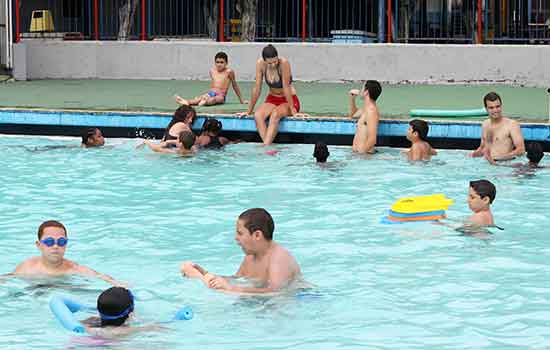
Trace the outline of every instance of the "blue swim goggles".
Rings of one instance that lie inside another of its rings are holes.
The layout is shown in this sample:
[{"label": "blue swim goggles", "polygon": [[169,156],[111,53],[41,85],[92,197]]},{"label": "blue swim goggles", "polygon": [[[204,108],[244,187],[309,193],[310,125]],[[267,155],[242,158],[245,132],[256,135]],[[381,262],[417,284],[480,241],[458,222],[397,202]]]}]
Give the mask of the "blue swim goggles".
[{"label": "blue swim goggles", "polygon": [[41,240],[40,242],[48,247],[51,247],[55,245],[56,243],[58,247],[63,247],[68,243],[68,239],[64,237],[61,237],[57,239],[57,241],[53,238],[52,237],[48,237],[48,238]]},{"label": "blue swim goggles", "polygon": [[128,293],[131,301],[129,306],[121,313],[117,315],[107,315],[100,312],[99,313],[101,319],[104,320],[115,320],[124,317],[128,315],[132,312],[134,311],[134,297],[130,290],[128,290]]}]

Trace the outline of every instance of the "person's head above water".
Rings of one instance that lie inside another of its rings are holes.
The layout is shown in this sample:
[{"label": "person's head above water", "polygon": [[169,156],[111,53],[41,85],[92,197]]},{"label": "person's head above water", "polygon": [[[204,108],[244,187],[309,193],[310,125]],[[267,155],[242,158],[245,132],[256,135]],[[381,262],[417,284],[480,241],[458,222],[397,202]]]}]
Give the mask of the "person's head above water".
[{"label": "person's head above water", "polygon": [[99,147],[104,145],[105,141],[102,133],[98,128],[92,127],[93,128],[88,128],[84,130],[81,134],[82,142],[82,146],[87,148],[90,147]]},{"label": "person's head above water", "polygon": [[409,126],[410,126],[407,133],[407,138],[411,141],[415,141],[416,137],[417,138],[423,141],[426,141],[429,130],[429,126],[427,122],[423,120],[418,119],[414,119],[409,122]]},{"label": "person's head above water", "polygon": [[544,154],[543,148],[541,144],[537,142],[532,142],[526,145],[526,147],[527,155],[526,155],[530,163],[532,163],[538,165],[538,164],[541,160],[543,158]]},{"label": "person's head above water", "polygon": [[97,300],[97,309],[100,315],[101,322],[101,326],[122,326],[134,309],[134,298],[130,290],[122,287],[111,287],[101,293]]},{"label": "person's head above water", "polygon": [[330,153],[327,146],[324,142],[317,142],[315,145],[314,151],[313,153],[313,157],[315,157],[317,162],[321,163],[325,163],[330,154]]},{"label": "person's head above water", "polygon": [[54,220],[49,220],[44,222],[39,226],[38,231],[36,245],[40,251],[43,259],[45,259],[48,264],[55,266],[59,265],[62,263],[68,241],[67,236],[67,230],[63,224]]},{"label": "person's head above water", "polygon": [[171,121],[168,125],[166,130],[168,131],[174,124],[178,123],[182,123],[186,124],[191,128],[196,118],[196,112],[194,108],[188,105],[182,105],[175,111]]},{"label": "person's head above water", "polygon": [[222,123],[216,119],[214,118],[206,118],[203,123],[203,125],[201,129],[201,133],[205,132],[209,134],[211,136],[217,136],[221,131],[223,127]]},{"label": "person's head above water", "polygon": [[240,228],[248,232],[242,232],[243,234],[247,233],[249,237],[250,236],[261,235],[261,237],[267,241],[271,241],[273,238],[274,227],[275,228],[273,219],[269,213],[265,209],[261,208],[253,208],[247,210],[240,214],[238,218],[237,227],[237,231]]},{"label": "person's head above water", "polygon": [[493,183],[487,180],[482,179],[482,180],[471,181],[469,184],[470,187],[468,197],[468,204],[470,208],[473,212],[477,212],[481,210],[488,209],[493,202],[496,196],[496,188]]},{"label": "person's head above water", "polygon": [[368,96],[371,100],[376,101],[381,94],[382,90],[381,84],[378,81],[374,80],[367,80],[364,85],[362,93],[364,97]]},{"label": "person's head above water", "polygon": [[183,131],[179,134],[178,139],[178,140],[182,145],[184,149],[190,150],[193,146],[196,138],[194,133],[190,131]]}]

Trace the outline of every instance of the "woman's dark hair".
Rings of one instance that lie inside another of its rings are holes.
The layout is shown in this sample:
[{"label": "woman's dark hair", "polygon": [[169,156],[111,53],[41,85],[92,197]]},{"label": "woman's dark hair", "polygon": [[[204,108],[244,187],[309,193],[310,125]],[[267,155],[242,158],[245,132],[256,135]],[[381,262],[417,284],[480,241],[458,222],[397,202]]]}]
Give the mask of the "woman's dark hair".
[{"label": "woman's dark hair", "polygon": [[263,60],[267,60],[266,59],[278,57],[278,53],[276,49],[273,45],[269,44],[262,50],[262,56]]},{"label": "woman's dark hair", "polygon": [[201,132],[210,132],[216,134],[216,135],[220,133],[223,127],[221,122],[214,118],[206,118],[203,123],[201,130]]},{"label": "woman's dark hair", "polygon": [[129,315],[134,309],[134,298],[132,294],[128,289],[121,287],[111,287],[101,293],[97,300],[97,309],[100,315],[101,321],[101,326],[122,326],[129,316]]},{"label": "woman's dark hair", "polygon": [[182,105],[175,111],[173,116],[172,119],[168,125],[165,130],[165,138],[169,131],[172,126],[177,123],[186,123],[186,121],[190,116],[191,118],[191,123],[190,128],[194,122],[196,118],[196,112],[194,108],[188,105]]}]

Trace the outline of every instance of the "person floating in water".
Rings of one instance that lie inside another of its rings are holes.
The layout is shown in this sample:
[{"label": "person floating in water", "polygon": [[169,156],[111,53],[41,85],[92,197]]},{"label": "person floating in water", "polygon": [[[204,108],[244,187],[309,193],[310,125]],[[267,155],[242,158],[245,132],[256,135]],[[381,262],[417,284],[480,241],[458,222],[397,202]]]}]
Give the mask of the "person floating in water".
[{"label": "person floating in water", "polygon": [[156,324],[138,326],[129,324],[133,317],[135,305],[135,300],[133,295],[130,290],[122,287],[111,287],[100,294],[97,300],[97,309],[100,317],[96,316],[90,317],[81,322],[85,328],[87,333],[91,335],[109,338],[120,337],[143,331],[158,331],[166,328]]},{"label": "person floating in water", "polygon": [[231,84],[241,104],[245,104],[249,102],[243,100],[239,86],[236,80],[235,72],[228,67],[228,57],[226,53],[222,52],[218,52],[215,56],[215,66],[210,69],[209,73],[211,80],[211,87],[209,91],[201,95],[189,100],[187,100],[177,95],[175,96],[177,104],[184,105],[189,105],[208,106],[221,104],[225,103],[227,93],[229,89],[229,84]]},{"label": "person floating in water", "polygon": [[406,151],[407,157],[409,161],[430,160],[432,156],[437,154],[437,151],[431,147],[431,146],[427,141],[427,137],[429,130],[429,126],[427,122],[423,120],[415,119],[409,122],[409,126],[406,137],[412,144],[410,149]]},{"label": "person floating in water", "polygon": [[362,154],[371,153],[375,153],[375,147],[377,140],[377,131],[380,117],[376,102],[382,91],[382,88],[379,82],[375,80],[367,80],[361,92],[354,90],[350,91],[350,97],[352,100],[352,110],[349,115],[355,115],[357,108],[355,105],[355,97],[359,95],[364,99],[364,105],[359,117],[353,142],[352,147],[353,152]]},{"label": "person floating in water", "polygon": [[67,231],[64,225],[58,221],[50,220],[42,223],[38,229],[38,239],[35,246],[41,251],[41,256],[33,257],[26,260],[17,266],[11,276],[49,276],[80,275],[90,277],[97,277],[113,285],[122,285],[122,283],[115,280],[111,277],[93,270],[90,268],[76,263],[64,258],[68,242]]},{"label": "person floating in water", "polygon": [[241,213],[236,224],[236,234],[235,239],[245,254],[244,258],[234,277],[244,277],[257,282],[261,285],[257,287],[246,287],[237,285],[231,282],[229,278],[210,273],[200,266],[190,261],[182,262],[181,267],[182,274],[187,277],[200,279],[210,288],[228,292],[243,293],[251,293],[255,294],[277,292],[301,276],[301,271],[299,265],[289,251],[273,241],[274,223],[272,217],[264,208],[253,208]]},{"label": "person floating in water", "polygon": [[491,92],[484,96],[483,102],[490,117],[482,123],[482,133],[480,145],[476,150],[471,153],[471,157],[485,157],[490,163],[494,163],[495,161],[508,160],[512,159],[525,153],[525,149],[524,140],[519,123],[502,115],[502,99],[496,92]]},{"label": "person floating in water", "polygon": [[81,147],[87,148],[98,147],[104,146],[105,142],[102,132],[97,128],[93,127],[95,128],[88,128],[82,132],[81,137],[82,138]]},{"label": "person floating in water", "polygon": [[315,157],[317,163],[326,163],[330,153],[327,146],[324,142],[320,141],[316,143],[314,148],[313,157]]}]

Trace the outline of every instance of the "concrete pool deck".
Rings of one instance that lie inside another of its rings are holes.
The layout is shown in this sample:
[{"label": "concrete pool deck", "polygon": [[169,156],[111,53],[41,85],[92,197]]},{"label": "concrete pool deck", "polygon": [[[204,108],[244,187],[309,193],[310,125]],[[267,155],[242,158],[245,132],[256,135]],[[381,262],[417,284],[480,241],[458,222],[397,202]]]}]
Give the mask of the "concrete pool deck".
[{"label": "concrete pool deck", "polygon": [[[209,86],[208,81],[148,80],[84,80],[49,80],[21,81],[0,83],[0,107],[26,108],[69,109],[101,111],[171,112],[178,108],[172,95],[177,94],[190,98],[205,92]],[[502,96],[504,114],[522,121],[543,122],[548,121],[548,96],[545,88],[534,88],[498,85],[383,85],[383,91],[378,103],[382,118],[395,118],[408,119],[410,109],[475,109],[483,107],[482,98],[488,91],[495,91]],[[361,88],[361,83],[317,83],[295,82],[303,111],[313,116],[345,116],[349,110],[347,92],[352,88]],[[230,114],[245,111],[247,106],[239,104],[234,92],[230,90],[226,104],[217,106],[196,108],[199,114]],[[239,82],[245,99],[249,100],[252,83],[248,82]],[[479,120],[483,118],[445,118],[449,120]],[[264,85],[262,93],[266,94],[267,89]],[[262,96],[258,102],[264,101]]]}]

